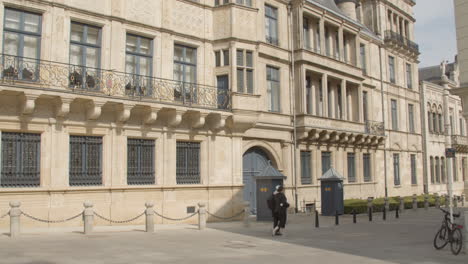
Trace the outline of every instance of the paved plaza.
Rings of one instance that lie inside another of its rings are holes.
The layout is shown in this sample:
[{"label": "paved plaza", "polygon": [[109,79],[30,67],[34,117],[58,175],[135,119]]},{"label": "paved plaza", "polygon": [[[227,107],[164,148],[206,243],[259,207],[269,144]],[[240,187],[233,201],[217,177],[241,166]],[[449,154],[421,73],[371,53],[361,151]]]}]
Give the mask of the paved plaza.
[{"label": "paved plaza", "polygon": [[453,256],[448,248],[436,252],[432,245],[432,239],[442,219],[442,214],[436,209],[425,210],[420,208],[417,212],[409,210],[396,219],[394,213],[389,214],[387,222],[382,222],[382,214],[375,214],[373,223],[369,223],[365,215],[358,216],[358,224],[353,224],[351,215],[340,217],[340,226],[334,226],[334,217],[320,217],[320,229],[314,228],[314,217],[309,215],[290,215],[288,229],[284,237],[272,237],[270,231],[270,223],[262,222],[255,222],[246,230],[240,222],[220,223],[208,223],[208,228],[203,231],[197,230],[197,226],[187,225],[171,225],[157,226],[154,234],[143,233],[143,226],[97,227],[94,234],[86,236],[81,233],[80,229],[24,230],[20,238],[11,240],[5,233],[0,238],[0,263],[42,264],[83,263],[110,263],[114,264],[133,263],[266,263],[361,263],[468,263],[468,255]]}]

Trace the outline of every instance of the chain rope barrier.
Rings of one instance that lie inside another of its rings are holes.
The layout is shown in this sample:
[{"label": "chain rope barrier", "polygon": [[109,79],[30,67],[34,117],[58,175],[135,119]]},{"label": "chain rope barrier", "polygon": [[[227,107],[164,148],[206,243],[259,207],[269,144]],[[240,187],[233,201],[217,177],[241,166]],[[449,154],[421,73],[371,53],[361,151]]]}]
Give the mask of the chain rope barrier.
[{"label": "chain rope barrier", "polygon": [[231,220],[241,215],[246,211],[244,210],[243,210],[238,213],[230,217],[221,217],[213,214],[208,211],[206,211],[208,215],[209,215],[215,218],[223,220]]},{"label": "chain rope barrier", "polygon": [[9,211],[4,214],[5,215],[0,216],[0,220],[1,219],[7,216],[8,214],[9,216]]},{"label": "chain rope barrier", "polygon": [[45,223],[62,223],[73,220],[73,219],[78,218],[78,217],[83,215],[83,211],[76,215],[72,216],[72,217],[61,220],[47,220],[38,218],[28,214],[22,211],[21,210],[21,214],[33,220]]},{"label": "chain rope barrier", "polygon": [[137,216],[127,220],[120,220],[122,221],[113,220],[109,218],[107,218],[101,215],[96,212],[94,212],[94,216],[95,215],[103,220],[108,221],[112,223],[120,223],[118,224],[124,223],[128,223],[133,221],[139,218],[145,214],[145,210],[144,212],[138,215]]},{"label": "chain rope barrier", "polygon": [[174,221],[181,221],[186,220],[198,214],[200,212],[198,211],[197,211],[190,215],[186,217],[180,218],[172,218],[166,217],[161,214],[160,214],[156,211],[154,211],[154,213],[164,219]]}]

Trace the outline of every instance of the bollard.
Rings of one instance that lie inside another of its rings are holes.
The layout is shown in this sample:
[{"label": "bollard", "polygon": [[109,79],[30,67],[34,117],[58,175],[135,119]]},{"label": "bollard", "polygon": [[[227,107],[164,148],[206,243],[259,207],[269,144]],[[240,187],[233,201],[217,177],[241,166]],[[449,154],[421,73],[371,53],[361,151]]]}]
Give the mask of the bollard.
[{"label": "bollard", "polygon": [[198,202],[199,210],[199,230],[204,230],[206,227],[206,207],[205,203],[201,202],[199,204]]},{"label": "bollard", "polygon": [[399,217],[399,208],[397,207],[396,209],[395,218],[398,219]]},{"label": "bollard", "polygon": [[250,203],[248,201],[244,201],[244,217],[243,221],[244,227],[250,227]]},{"label": "bollard", "polygon": [[398,195],[399,203],[399,210],[402,214],[403,213],[405,208],[404,207],[404,198],[399,196]]},{"label": "bollard", "polygon": [[390,211],[389,203],[389,199],[388,197],[384,197],[384,208],[386,211]]},{"label": "bollard", "polygon": [[425,210],[428,210],[429,208],[429,197],[426,193],[424,196],[424,206]]},{"label": "bollard", "polygon": [[319,228],[319,217],[318,212],[319,211],[315,210],[315,227],[318,228]]},{"label": "bollard", "polygon": [[453,208],[457,208],[458,206],[458,197],[457,196],[453,196]]},{"label": "bollard", "polygon": [[448,195],[445,195],[445,207],[448,208],[449,208],[450,204],[450,200],[448,199],[450,199]]},{"label": "bollard", "polygon": [[83,203],[84,207],[85,207],[83,215],[84,227],[84,234],[90,234],[93,230],[93,225],[94,213],[93,206],[92,202],[88,201],[87,201]]},{"label": "bollard", "polygon": [[12,201],[9,203],[11,208],[9,211],[10,221],[10,237],[13,238],[18,237],[20,234],[20,217],[22,213],[20,208],[21,202],[19,201]]},{"label": "bollard", "polygon": [[369,222],[372,222],[372,208],[369,208],[368,213],[369,218]]},{"label": "bollard", "polygon": [[356,220],[356,213],[355,209],[352,210],[353,218],[353,222],[355,225],[357,221]]},{"label": "bollard", "polygon": [[338,211],[337,209],[335,216],[335,225],[339,225],[339,216]]},{"label": "bollard", "polygon": [[386,221],[386,209],[384,206],[383,211],[383,220]]},{"label": "bollard", "polygon": [[418,206],[417,201],[417,195],[415,194],[413,194],[412,199],[412,206],[413,210],[417,210]]},{"label": "bollard", "polygon": [[146,218],[146,232],[150,232],[150,233],[154,232],[154,211],[153,206],[154,208],[154,203],[152,202],[146,202],[145,204],[146,208],[145,212]]},{"label": "bollard", "polygon": [[436,193],[435,196],[435,206],[436,208],[440,208],[440,197],[438,193]]}]

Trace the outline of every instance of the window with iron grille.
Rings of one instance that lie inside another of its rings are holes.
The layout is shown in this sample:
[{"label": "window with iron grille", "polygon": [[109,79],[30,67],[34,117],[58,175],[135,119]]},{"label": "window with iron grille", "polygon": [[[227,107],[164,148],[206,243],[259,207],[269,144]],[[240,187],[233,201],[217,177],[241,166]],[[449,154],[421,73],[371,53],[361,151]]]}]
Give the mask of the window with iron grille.
[{"label": "window with iron grille", "polygon": [[364,153],[363,156],[363,166],[364,178],[364,182],[369,182],[372,180],[371,169],[371,154],[369,153]]},{"label": "window with iron grille", "polygon": [[177,184],[201,184],[200,175],[200,142],[190,142],[178,141],[177,144],[176,172],[176,180]]},{"label": "window with iron grille", "polygon": [[415,154],[411,154],[410,156],[411,162],[411,183],[416,186],[417,182],[416,164],[416,156]]},{"label": "window with iron grille", "polygon": [[41,30],[42,19],[41,15],[24,11],[9,8],[5,8],[4,13],[3,52],[5,55],[2,62],[3,64],[3,69],[2,73],[4,77],[15,79],[20,79],[33,81],[37,79],[38,63],[40,56]]},{"label": "window with iron grille", "polygon": [[278,45],[279,44],[278,35],[278,12],[277,8],[267,5],[265,5],[265,26],[266,38],[266,42],[274,45]]},{"label": "window with iron grille", "polygon": [[348,177],[348,181],[349,183],[356,182],[356,177],[355,158],[355,153],[347,153],[347,165]]},{"label": "window with iron grille", "polygon": [[0,187],[38,187],[40,184],[40,150],[41,134],[1,132],[1,166]]},{"label": "window with iron grille", "polygon": [[70,186],[83,186],[102,185],[102,137],[86,136],[70,136],[69,183]]},{"label": "window with iron grille", "polygon": [[399,154],[393,154],[393,160],[394,178],[394,184],[395,186],[399,186],[401,184],[400,177],[400,169],[399,158]]},{"label": "window with iron grille", "polygon": [[267,94],[269,108],[267,109],[272,112],[280,112],[280,70],[277,68],[269,66],[267,66],[267,79]]},{"label": "window with iron grille", "polygon": [[322,175],[326,173],[331,167],[331,152],[327,152],[323,151],[322,154]]},{"label": "window with iron grille", "polygon": [[253,72],[254,72],[253,63],[253,52],[248,50],[237,49],[236,53],[237,71],[237,91],[241,93],[246,93],[253,94],[254,81],[254,77]]},{"label": "window with iron grille", "polygon": [[155,140],[135,139],[130,139],[130,137],[127,141],[127,185],[136,185],[155,184],[154,154],[155,144]]},{"label": "window with iron grille", "polygon": [[311,152],[309,151],[302,151],[300,152],[301,156],[301,184],[305,185],[306,184],[312,184],[312,179],[311,160]]}]

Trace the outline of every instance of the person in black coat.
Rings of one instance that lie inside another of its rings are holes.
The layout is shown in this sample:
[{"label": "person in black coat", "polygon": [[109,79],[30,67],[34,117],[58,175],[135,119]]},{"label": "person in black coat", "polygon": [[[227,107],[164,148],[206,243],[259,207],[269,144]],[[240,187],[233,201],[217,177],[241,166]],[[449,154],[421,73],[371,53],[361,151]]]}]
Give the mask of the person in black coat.
[{"label": "person in black coat", "polygon": [[273,195],[274,203],[274,207],[272,211],[273,215],[273,228],[272,235],[282,235],[281,231],[280,230],[285,228],[287,215],[287,209],[289,206],[287,199],[283,192],[284,192],[284,190],[283,186],[277,186],[276,189],[275,193]]}]

